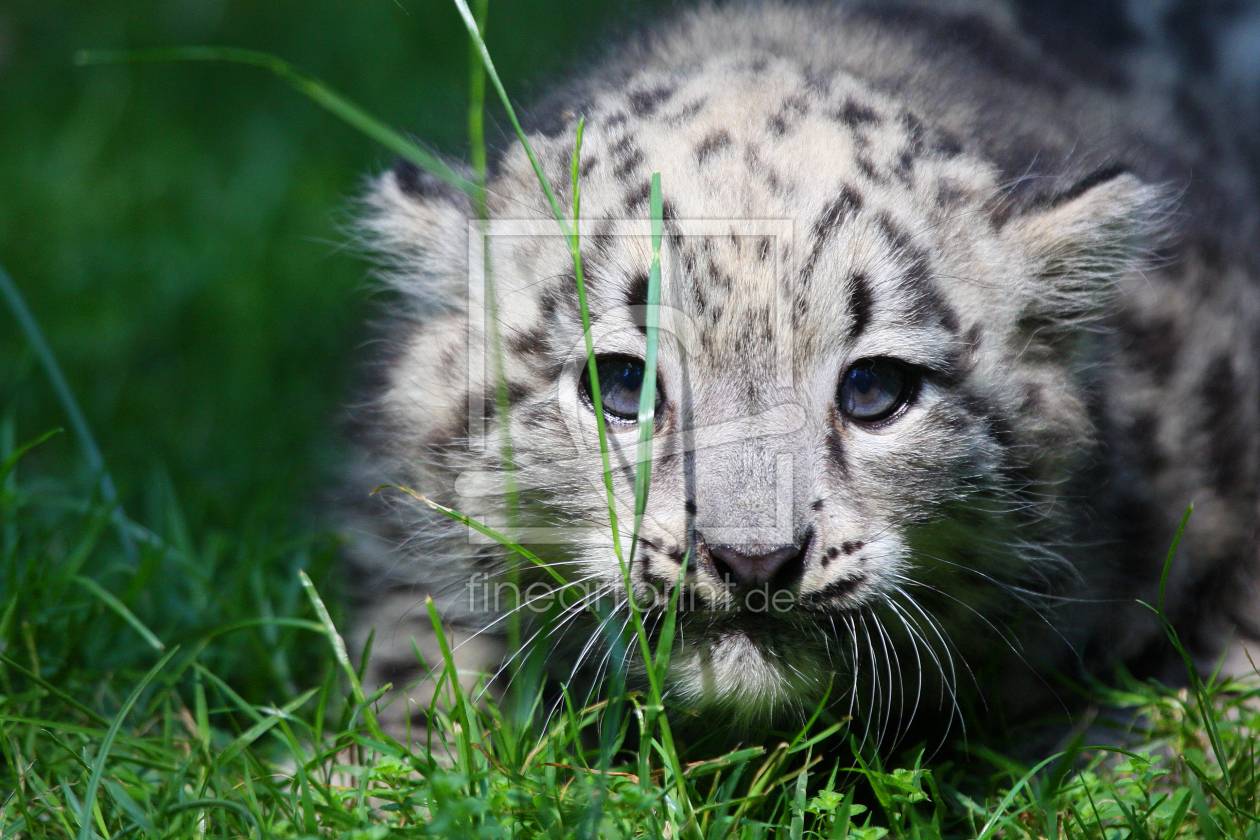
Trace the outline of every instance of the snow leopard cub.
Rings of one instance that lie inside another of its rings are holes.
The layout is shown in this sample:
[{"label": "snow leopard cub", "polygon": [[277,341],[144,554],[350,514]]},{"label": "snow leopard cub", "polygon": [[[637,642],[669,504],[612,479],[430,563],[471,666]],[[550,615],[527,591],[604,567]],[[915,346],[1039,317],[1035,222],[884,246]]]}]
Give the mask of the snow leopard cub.
[{"label": "snow leopard cub", "polygon": [[[1229,653],[1229,667],[1247,669],[1237,640],[1255,636],[1260,412],[1260,280],[1256,166],[1204,79],[1170,70],[1143,33],[1102,53],[1090,41],[1027,32],[1032,9],[981,4],[751,2],[688,10],[614,52],[536,109],[528,137],[565,216],[573,216],[571,170],[578,118],[585,119],[579,161],[581,251],[620,534],[611,531],[573,260],[522,145],[509,142],[493,167],[485,229],[464,194],[405,163],[374,181],[363,226],[394,290],[378,389],[356,410],[362,459],[354,495],[359,639],[376,630],[369,682],[410,688],[385,714],[398,730],[429,705],[413,644],[433,663],[439,650],[422,601],[436,601],[469,679],[498,673],[515,654],[503,647],[510,553],[418,500],[371,486],[401,484],[517,538],[573,585],[563,594],[545,570],[521,563],[519,604],[563,602],[558,620],[523,631],[546,652],[551,676],[584,696],[614,667],[642,676],[634,650],[615,661],[589,605],[602,598],[608,627],[627,621],[627,596],[614,543],[624,546],[633,593],[653,634],[685,561],[667,689],[672,703],[753,727],[787,724],[823,701],[864,733],[899,734],[915,719],[942,727],[962,708],[979,705],[1017,720],[1047,708],[1055,675],[1105,675],[1119,663],[1144,676],[1178,673],[1154,614],[1160,571],[1184,510],[1195,503],[1169,577],[1163,608],[1205,668]],[[644,374],[650,174],[662,173],[664,229],[656,426],[645,518],[632,546],[637,405]]]}]

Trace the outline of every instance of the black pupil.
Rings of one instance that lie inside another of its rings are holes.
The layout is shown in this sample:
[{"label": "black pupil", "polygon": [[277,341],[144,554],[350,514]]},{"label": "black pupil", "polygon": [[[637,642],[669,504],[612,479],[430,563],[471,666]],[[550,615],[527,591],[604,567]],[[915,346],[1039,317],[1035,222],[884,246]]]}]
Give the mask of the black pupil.
[{"label": "black pupil", "polygon": [[890,415],[904,402],[909,378],[904,367],[899,363],[886,359],[869,359],[860,361],[852,366],[842,380],[840,391],[840,402],[842,410],[850,417],[864,421],[877,421]]},{"label": "black pupil", "polygon": [[[645,372],[643,361],[627,356],[605,356],[597,359],[596,365],[604,413],[618,420],[637,421],[640,396]],[[588,369],[584,369],[583,386],[587,394],[591,394]],[[660,404],[659,387],[656,404]]]}]

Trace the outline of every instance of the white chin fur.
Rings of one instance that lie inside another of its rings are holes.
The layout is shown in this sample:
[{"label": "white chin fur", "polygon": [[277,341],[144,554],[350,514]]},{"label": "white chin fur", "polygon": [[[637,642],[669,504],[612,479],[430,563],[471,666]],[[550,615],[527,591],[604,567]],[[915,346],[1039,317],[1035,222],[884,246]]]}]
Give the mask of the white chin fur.
[{"label": "white chin fur", "polygon": [[759,644],[740,632],[730,632],[698,640],[688,639],[671,656],[669,679],[670,688],[678,699],[699,709],[719,709],[734,716],[740,722],[756,721],[767,722],[798,714],[818,700],[826,689],[825,676],[829,669],[821,667],[808,653],[784,651],[780,646]]}]

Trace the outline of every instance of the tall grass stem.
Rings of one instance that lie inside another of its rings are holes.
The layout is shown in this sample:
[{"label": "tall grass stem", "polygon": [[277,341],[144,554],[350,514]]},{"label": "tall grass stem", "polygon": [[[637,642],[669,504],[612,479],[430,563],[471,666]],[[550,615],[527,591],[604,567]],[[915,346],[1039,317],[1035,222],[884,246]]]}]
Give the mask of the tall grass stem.
[{"label": "tall grass stem", "polygon": [[0,264],[0,290],[40,362],[68,419],[92,474],[98,478],[102,500],[113,509],[111,515],[126,558],[133,568],[139,564],[137,550],[129,530],[129,524],[99,446],[48,342],[15,283],[5,269]]}]

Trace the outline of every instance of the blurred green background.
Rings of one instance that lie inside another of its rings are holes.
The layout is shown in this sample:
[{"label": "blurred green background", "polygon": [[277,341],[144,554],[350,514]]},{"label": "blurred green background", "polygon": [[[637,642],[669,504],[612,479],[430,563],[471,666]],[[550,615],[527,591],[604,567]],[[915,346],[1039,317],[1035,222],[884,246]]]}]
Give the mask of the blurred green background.
[{"label": "blurred green background", "polygon": [[[337,458],[336,417],[353,381],[353,360],[368,336],[369,265],[346,247],[353,200],[367,175],[391,164],[390,155],[273,77],[259,70],[223,64],[179,63],[79,68],[71,62],[76,51],[208,44],[247,47],[275,53],[318,77],[377,116],[448,155],[466,158],[467,39],[450,0],[80,0],[0,3],[0,257],[46,332],[98,439],[130,516],[144,523],[154,514],[154,496],[173,488],[189,532],[282,535],[320,529],[317,500]],[[592,3],[581,0],[491,2],[487,42],[513,97],[521,100],[587,49],[614,20],[630,17],[629,2]],[[17,441],[67,422],[10,312],[0,310],[0,413],[16,419]],[[26,473],[82,476],[84,464],[70,434],[39,447],[22,465]]]}]

